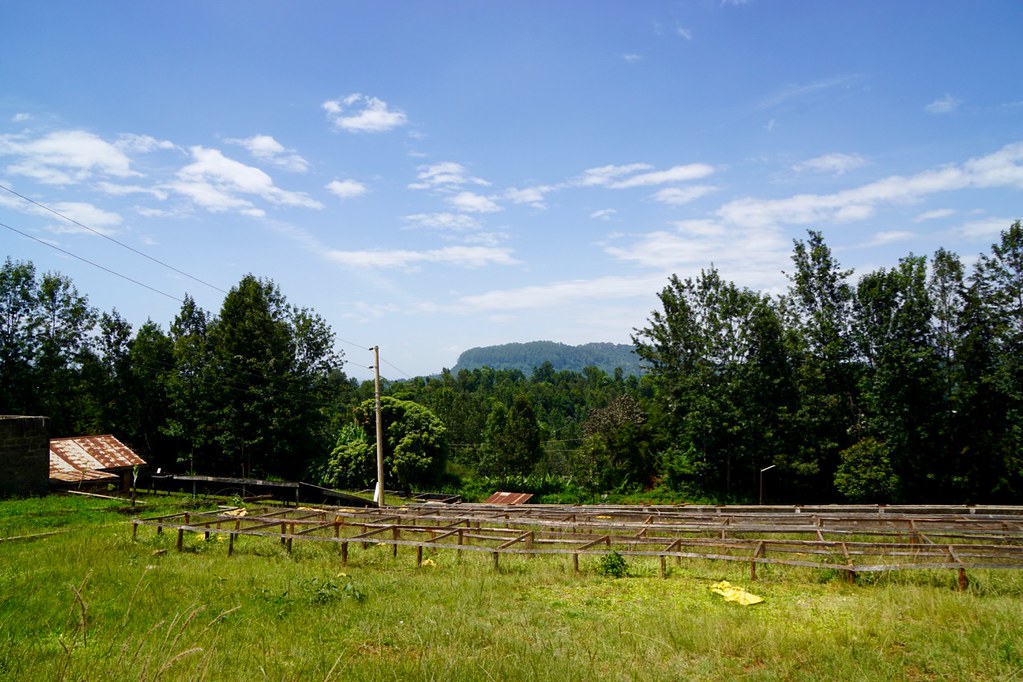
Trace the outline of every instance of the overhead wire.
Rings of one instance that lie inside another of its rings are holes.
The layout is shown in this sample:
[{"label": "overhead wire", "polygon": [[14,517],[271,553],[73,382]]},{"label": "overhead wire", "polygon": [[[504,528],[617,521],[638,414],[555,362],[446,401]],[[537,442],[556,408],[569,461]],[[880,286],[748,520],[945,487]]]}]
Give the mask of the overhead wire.
[{"label": "overhead wire", "polygon": [[190,274],[101,232],[70,217],[53,208],[20,193],[0,183],[1,189],[39,208],[55,215],[66,221],[118,245],[163,267],[224,294],[229,292],[202,279]]},{"label": "overhead wire", "polygon": [[[52,214],[78,227],[118,245],[163,267],[226,295],[228,291],[143,252],[81,222],[43,203],[26,196],[7,186],[0,183],[0,189],[28,203]],[[50,243],[6,224],[0,223],[5,228],[44,245],[137,285],[181,303],[183,299],[163,291]],[[409,380],[413,377],[385,359],[380,362],[387,365]],[[367,348],[366,344],[360,344],[334,336],[337,340],[356,348]],[[366,369],[373,369],[370,364]]]},{"label": "overhead wire", "polygon": [[0,221],[0,226],[78,260],[93,266],[118,277],[156,293],[160,294],[178,302],[182,303],[183,299],[158,289],[90,260],[36,237],[4,223]]}]

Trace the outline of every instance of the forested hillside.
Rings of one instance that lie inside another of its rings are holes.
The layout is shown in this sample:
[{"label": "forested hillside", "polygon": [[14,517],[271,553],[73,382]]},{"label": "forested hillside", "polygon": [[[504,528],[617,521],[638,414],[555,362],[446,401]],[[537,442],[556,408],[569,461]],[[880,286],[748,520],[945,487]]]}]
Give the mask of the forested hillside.
[{"label": "forested hillside", "polygon": [[591,343],[575,346],[548,341],[523,342],[473,348],[462,353],[451,371],[470,370],[486,367],[494,369],[505,369],[518,370],[528,374],[547,362],[557,371],[565,370],[579,372],[588,367],[594,367],[613,375],[618,368],[626,375],[640,375],[643,371],[633,345],[605,343]]},{"label": "forested hillside", "polygon": [[[711,267],[692,277],[671,276],[659,296],[661,305],[632,337],[646,371],[641,375],[599,368],[560,369],[537,352],[561,344],[512,344],[531,369],[461,368],[432,377],[384,382],[387,486],[457,490],[523,489],[590,499],[598,493],[660,490],[711,500],[754,501],[766,469],[768,502],[1019,502],[1023,493],[1023,227],[1018,220],[969,266],[957,255],[941,249],[930,258],[912,255],[857,277],[838,262],[819,231],[794,242],[789,290],[777,297],[738,287]],[[57,273],[38,274],[31,263],[7,260],[0,271],[0,413],[48,415],[54,436],[111,432],[167,471],[309,478],[332,486],[365,487],[374,477],[373,383],[347,380],[331,328],[314,312],[289,304],[273,282],[248,275],[228,293],[218,314],[203,311],[188,297],[166,331],[152,320],[135,329],[115,312],[97,312],[67,278]]]}]

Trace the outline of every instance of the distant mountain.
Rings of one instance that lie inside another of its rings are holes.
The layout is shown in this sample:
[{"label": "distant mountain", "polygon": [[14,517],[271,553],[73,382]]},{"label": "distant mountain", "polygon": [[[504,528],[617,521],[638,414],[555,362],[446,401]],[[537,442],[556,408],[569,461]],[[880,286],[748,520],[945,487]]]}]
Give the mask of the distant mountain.
[{"label": "distant mountain", "polygon": [[549,361],[556,371],[582,371],[585,367],[594,366],[609,374],[613,374],[616,368],[620,367],[626,376],[643,374],[639,359],[634,352],[634,347],[630,345],[606,343],[591,343],[575,346],[549,341],[524,342],[474,348],[464,351],[450,372],[455,373],[462,369],[471,370],[486,366],[495,369],[517,369],[529,377],[534,369]]}]

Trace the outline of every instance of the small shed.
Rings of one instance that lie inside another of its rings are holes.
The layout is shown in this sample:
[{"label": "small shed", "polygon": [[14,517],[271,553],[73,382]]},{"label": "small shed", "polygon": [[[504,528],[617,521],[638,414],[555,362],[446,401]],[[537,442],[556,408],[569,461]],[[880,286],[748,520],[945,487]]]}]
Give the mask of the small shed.
[{"label": "small shed", "polygon": [[121,482],[123,488],[128,489],[131,485],[133,468],[147,463],[129,448],[112,435],[100,435],[50,439],[49,478],[51,485],[65,487],[71,485],[97,485]]}]

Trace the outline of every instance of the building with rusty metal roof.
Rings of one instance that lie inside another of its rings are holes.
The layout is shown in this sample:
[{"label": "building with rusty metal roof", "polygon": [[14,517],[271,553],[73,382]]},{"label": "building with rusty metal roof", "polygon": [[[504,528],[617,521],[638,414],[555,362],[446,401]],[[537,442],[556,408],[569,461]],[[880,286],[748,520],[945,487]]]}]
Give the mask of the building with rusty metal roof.
[{"label": "building with rusty metal roof", "polygon": [[125,488],[130,486],[133,469],[138,466],[142,466],[147,463],[129,448],[111,435],[49,439],[49,484],[64,487],[72,485],[92,485],[122,482]]}]

